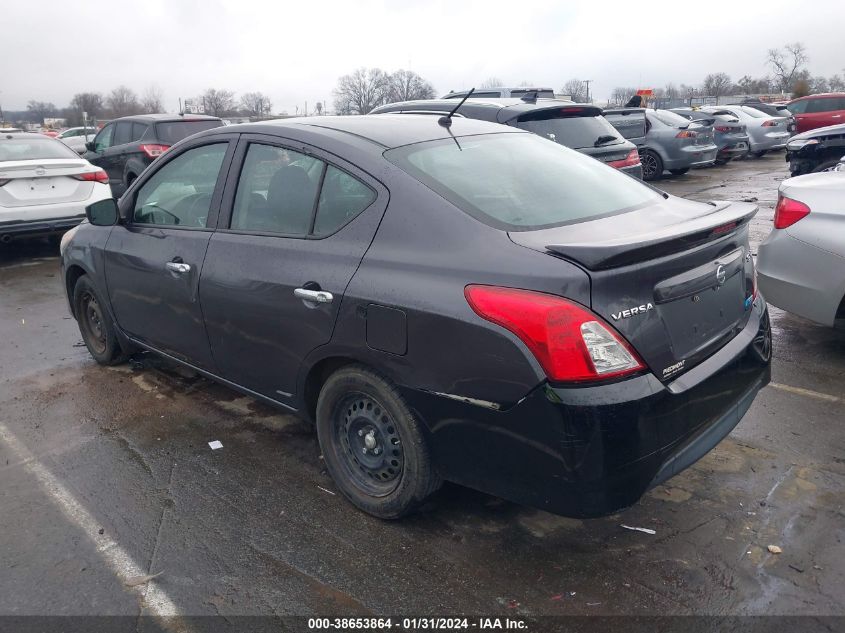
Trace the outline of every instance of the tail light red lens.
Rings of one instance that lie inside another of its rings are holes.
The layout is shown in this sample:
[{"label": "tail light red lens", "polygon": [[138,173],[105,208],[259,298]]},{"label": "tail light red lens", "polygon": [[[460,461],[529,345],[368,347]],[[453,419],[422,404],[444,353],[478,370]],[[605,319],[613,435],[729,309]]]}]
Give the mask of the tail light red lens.
[{"label": "tail light red lens", "polygon": [[623,376],[643,370],[645,366],[627,342],[599,317],[581,305],[554,295],[525,290],[481,285],[470,285],[465,288],[465,296],[470,306],[479,316],[512,332],[529,348],[552,382],[585,382]]},{"label": "tail light red lens", "polygon": [[713,127],[717,131],[722,132],[724,133],[729,132],[734,128],[732,128],[728,126],[724,126],[723,126],[718,125]]},{"label": "tail light red lens", "polygon": [[696,138],[698,134],[695,131],[683,130],[676,134],[676,138]]},{"label": "tail light red lens", "polygon": [[165,152],[171,146],[159,144],[141,144],[140,147],[141,151],[145,153],[149,158],[155,158],[159,156]]},{"label": "tail light red lens", "polygon": [[774,127],[778,126],[779,122],[772,120],[768,120],[762,123],[762,127]]},{"label": "tail light red lens", "polygon": [[101,169],[95,170],[97,171],[83,173],[74,175],[73,177],[78,180],[85,181],[94,181],[102,183],[108,183],[109,179],[107,173]]},{"label": "tail light red lens", "polygon": [[632,149],[624,159],[615,161],[611,161],[606,164],[617,169],[620,168],[634,166],[640,164],[640,157],[637,149]]},{"label": "tail light red lens", "polygon": [[778,200],[775,210],[774,221],[774,227],[778,229],[788,228],[809,214],[811,210],[806,204],[781,195]]}]

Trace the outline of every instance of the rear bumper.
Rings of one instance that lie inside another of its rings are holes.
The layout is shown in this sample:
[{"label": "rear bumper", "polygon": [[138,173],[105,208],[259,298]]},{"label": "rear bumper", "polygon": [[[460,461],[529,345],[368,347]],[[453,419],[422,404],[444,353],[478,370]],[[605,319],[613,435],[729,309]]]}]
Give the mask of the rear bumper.
[{"label": "rear bumper", "polygon": [[642,168],[640,164],[628,167],[619,168],[619,172],[620,171],[638,179],[642,181]]},{"label": "rear bumper", "polygon": [[519,503],[568,516],[585,518],[610,514],[635,503],[649,488],[680,472],[709,451],[736,426],[760,389],[770,381],[771,334],[765,303],[761,298],[753,305],[747,327],[722,349],[669,384],[663,384],[651,373],[616,383],[592,387],[559,388],[543,384],[518,403],[501,411],[423,391],[404,389],[404,395],[419,417],[426,422],[437,467],[446,479]]},{"label": "rear bumper", "polygon": [[23,221],[0,222],[0,239],[6,239],[20,237],[36,237],[42,235],[47,235],[65,232],[81,223],[85,218],[85,214],[68,217],[41,220]]},{"label": "rear bumper", "polygon": [[773,230],[759,247],[757,275],[759,287],[773,305],[828,327],[835,326],[837,311],[845,293],[845,258],[810,245],[790,235],[788,230]]},{"label": "rear bumper", "polygon": [[704,146],[690,146],[679,149],[671,156],[664,161],[664,165],[666,169],[678,169],[704,167],[713,164],[716,158],[717,149],[716,145]]}]

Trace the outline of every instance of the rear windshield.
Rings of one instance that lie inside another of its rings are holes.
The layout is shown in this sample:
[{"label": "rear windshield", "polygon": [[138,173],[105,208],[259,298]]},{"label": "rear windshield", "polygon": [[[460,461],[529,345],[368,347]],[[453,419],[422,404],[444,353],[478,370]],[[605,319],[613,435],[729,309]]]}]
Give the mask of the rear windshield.
[{"label": "rear windshield", "polygon": [[640,182],[592,158],[532,134],[504,133],[432,141],[400,147],[385,153],[386,158],[459,208],[488,225],[506,230],[532,230],[584,221],[631,210],[651,204],[661,199],[658,193]]},{"label": "rear windshield", "polygon": [[665,110],[657,110],[651,113],[651,114],[661,122],[668,126],[677,128],[689,125],[689,120],[676,113]]},{"label": "rear windshield", "polygon": [[183,121],[161,122],[156,124],[156,130],[157,140],[173,144],[199,132],[223,126],[222,121],[214,120],[187,120]]},{"label": "rear windshield", "polygon": [[770,116],[770,115],[755,108],[750,106],[744,106],[742,109],[743,112],[750,116],[754,118],[766,118]]},{"label": "rear windshield", "polygon": [[79,158],[78,154],[59,141],[49,138],[41,137],[33,134],[31,138],[27,137],[15,137],[11,139],[0,139],[0,161],[13,161],[43,159]]},{"label": "rear windshield", "polygon": [[598,140],[603,136],[601,145],[613,143],[608,137],[612,137],[618,142],[623,142],[619,132],[602,116],[580,116],[566,115],[567,109],[543,110],[520,116],[515,126],[552,140],[558,143],[575,149],[595,147]]},{"label": "rear windshield", "polygon": [[525,94],[529,92],[536,92],[538,98],[542,98],[555,99],[553,90],[542,90],[520,89],[515,89],[510,91],[511,97],[518,97]]}]

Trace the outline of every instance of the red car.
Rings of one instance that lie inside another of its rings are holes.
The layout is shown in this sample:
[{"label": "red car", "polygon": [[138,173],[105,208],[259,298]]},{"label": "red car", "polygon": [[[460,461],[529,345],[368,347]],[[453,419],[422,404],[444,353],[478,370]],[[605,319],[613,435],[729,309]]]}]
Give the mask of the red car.
[{"label": "red car", "polygon": [[792,101],[788,104],[788,109],[795,116],[798,133],[822,127],[838,124],[845,123],[845,93],[822,93],[799,98]]}]

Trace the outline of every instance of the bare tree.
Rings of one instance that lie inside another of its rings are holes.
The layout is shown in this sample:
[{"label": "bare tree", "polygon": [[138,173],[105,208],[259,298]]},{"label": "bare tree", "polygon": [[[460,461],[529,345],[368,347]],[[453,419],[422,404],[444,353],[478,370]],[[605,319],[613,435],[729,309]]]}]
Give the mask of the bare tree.
[{"label": "bare tree", "polygon": [[111,91],[111,92],[105,100],[114,117],[120,117],[139,113],[140,107],[136,94],[132,90],[125,86],[121,85]]},{"label": "bare tree", "polygon": [[771,66],[779,88],[784,91],[791,91],[797,78],[797,74],[809,59],[807,55],[805,46],[799,42],[787,45],[780,49],[773,48],[768,51],[766,63]]},{"label": "bare tree", "polygon": [[611,97],[611,101],[616,105],[624,105],[636,93],[637,89],[633,87],[617,86],[612,90]]},{"label": "bare tree", "polygon": [[389,75],[383,70],[376,68],[360,68],[352,73],[341,77],[334,91],[335,107],[338,114],[366,114],[376,107],[385,104],[390,86]]},{"label": "bare tree", "polygon": [[500,87],[504,86],[504,82],[500,79],[494,76],[488,78],[479,84],[479,88],[486,89]]},{"label": "bare tree", "polygon": [[586,84],[582,80],[575,78],[568,80],[561,89],[562,93],[568,95],[572,100],[572,101],[581,103],[585,101],[587,97],[585,88]]},{"label": "bare tree", "polygon": [[30,100],[27,105],[27,111],[36,123],[43,124],[45,117],[48,117],[52,115],[56,112],[56,106],[50,102],[46,102]]},{"label": "bare tree", "polygon": [[243,94],[240,101],[241,108],[248,116],[258,118],[269,116],[272,109],[272,103],[267,96],[260,92],[251,92]]},{"label": "bare tree", "polygon": [[670,82],[665,85],[664,90],[664,95],[667,99],[674,100],[678,98],[679,94],[678,88],[676,87],[674,83]]},{"label": "bare tree", "polygon": [[321,116],[323,112],[323,103],[318,101],[315,105],[315,111],[317,116]]},{"label": "bare tree", "polygon": [[828,79],[822,76],[811,77],[810,83],[810,87],[811,93],[822,93],[831,91],[830,85]]},{"label": "bare tree", "polygon": [[78,111],[80,119],[83,112],[87,113],[89,118],[96,118],[102,111],[104,107],[102,95],[98,93],[89,92],[75,94],[72,99],[70,104],[73,109]]},{"label": "bare tree", "polygon": [[234,96],[234,92],[229,90],[209,88],[202,94],[202,99],[206,113],[215,116],[224,116],[233,112],[236,108]]},{"label": "bare tree", "polygon": [[142,112],[151,114],[156,113],[160,113],[164,111],[161,89],[156,85],[150,85],[146,90],[141,98],[140,107]]},{"label": "bare tree", "polygon": [[721,72],[707,75],[704,79],[702,87],[706,95],[716,97],[716,103],[718,104],[720,95],[721,96],[729,93],[732,86],[732,82],[730,76],[725,73]]},{"label": "bare tree", "polygon": [[423,99],[432,99],[436,96],[432,84],[414,72],[400,69],[390,75],[388,80],[387,101],[392,102],[396,102]]},{"label": "bare tree", "polygon": [[829,86],[830,90],[836,92],[840,92],[845,91],[845,80],[838,74],[833,74],[829,79]]}]

